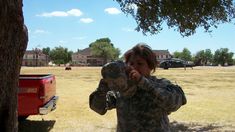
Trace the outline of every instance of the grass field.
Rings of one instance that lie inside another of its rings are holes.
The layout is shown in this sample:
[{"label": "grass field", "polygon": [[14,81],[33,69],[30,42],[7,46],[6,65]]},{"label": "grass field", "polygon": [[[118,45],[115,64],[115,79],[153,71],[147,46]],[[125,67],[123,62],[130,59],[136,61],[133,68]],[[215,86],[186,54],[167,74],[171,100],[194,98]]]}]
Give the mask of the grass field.
[{"label": "grass field", "polygon": [[[160,77],[167,78],[173,82],[176,83],[182,87],[186,95],[188,102],[177,111],[173,113],[169,116],[171,123],[172,131],[235,131],[235,67],[196,67],[192,70],[190,68],[186,70],[182,69],[171,69],[167,70],[157,69],[154,75]],[[21,67],[21,74],[26,73],[51,73],[56,76],[57,86],[57,94],[59,97],[58,106],[56,110],[44,116],[30,116],[26,121],[19,123],[19,131],[22,132],[28,131],[37,132],[35,131],[45,132],[49,131],[56,132],[110,132],[115,131],[116,125],[116,111],[112,110],[108,112],[103,116],[98,115],[89,108],[89,96],[91,92],[95,90],[101,77],[100,72],[101,67],[72,67],[72,71],[65,71],[63,67],[43,67],[39,68],[29,67]]]}]

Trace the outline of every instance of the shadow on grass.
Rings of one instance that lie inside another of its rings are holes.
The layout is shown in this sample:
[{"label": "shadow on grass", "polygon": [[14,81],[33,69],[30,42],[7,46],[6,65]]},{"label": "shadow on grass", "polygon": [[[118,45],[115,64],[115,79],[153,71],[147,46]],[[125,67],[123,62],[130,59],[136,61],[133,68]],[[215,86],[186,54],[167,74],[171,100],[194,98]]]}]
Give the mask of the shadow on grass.
[{"label": "shadow on grass", "polygon": [[174,121],[170,123],[171,127],[171,131],[174,132],[184,131],[191,132],[196,132],[200,131],[198,132],[211,131],[215,131],[221,128],[222,128],[222,126],[218,126],[211,124],[205,125],[194,123],[181,123]]},{"label": "shadow on grass", "polygon": [[44,120],[40,121],[36,121],[27,120],[19,122],[19,132],[49,132],[53,127],[56,121],[54,120],[44,121],[46,120],[42,121]]}]

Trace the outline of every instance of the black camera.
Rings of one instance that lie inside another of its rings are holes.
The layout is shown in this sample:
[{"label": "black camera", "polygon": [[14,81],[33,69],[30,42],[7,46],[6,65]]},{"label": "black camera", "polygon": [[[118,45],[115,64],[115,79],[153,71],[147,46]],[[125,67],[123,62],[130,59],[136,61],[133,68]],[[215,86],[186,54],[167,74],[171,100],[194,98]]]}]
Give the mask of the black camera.
[{"label": "black camera", "polygon": [[103,78],[107,84],[110,89],[112,90],[120,93],[120,96],[131,96],[135,93],[136,89],[136,85],[134,81],[130,80],[128,75],[130,70],[130,66],[129,68],[123,61],[115,61],[108,63],[103,66],[101,70],[101,73]]}]

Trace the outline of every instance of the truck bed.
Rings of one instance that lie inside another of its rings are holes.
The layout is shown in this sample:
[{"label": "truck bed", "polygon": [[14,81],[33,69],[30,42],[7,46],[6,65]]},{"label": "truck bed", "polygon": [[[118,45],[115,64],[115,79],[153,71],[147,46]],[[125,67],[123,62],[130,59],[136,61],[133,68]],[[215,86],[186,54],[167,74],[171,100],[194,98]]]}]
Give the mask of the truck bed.
[{"label": "truck bed", "polygon": [[59,97],[55,98],[56,92],[56,85],[55,76],[51,74],[23,74],[19,76],[19,83],[18,102],[18,115],[21,116],[27,116],[31,115],[42,114],[46,112],[40,113],[40,108],[41,108],[47,105],[52,100],[59,99],[57,98]]}]

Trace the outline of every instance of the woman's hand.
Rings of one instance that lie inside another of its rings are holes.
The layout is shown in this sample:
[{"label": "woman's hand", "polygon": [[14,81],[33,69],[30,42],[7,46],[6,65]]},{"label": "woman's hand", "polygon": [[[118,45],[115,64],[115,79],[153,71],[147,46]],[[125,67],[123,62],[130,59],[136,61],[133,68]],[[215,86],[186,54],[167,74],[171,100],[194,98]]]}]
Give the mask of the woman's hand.
[{"label": "woman's hand", "polygon": [[133,68],[132,67],[132,71],[131,69],[129,73],[129,78],[134,81],[137,82],[139,82],[141,78],[142,75],[136,70]]}]

